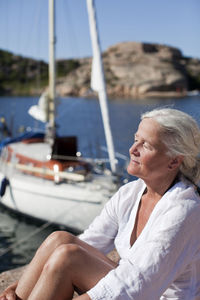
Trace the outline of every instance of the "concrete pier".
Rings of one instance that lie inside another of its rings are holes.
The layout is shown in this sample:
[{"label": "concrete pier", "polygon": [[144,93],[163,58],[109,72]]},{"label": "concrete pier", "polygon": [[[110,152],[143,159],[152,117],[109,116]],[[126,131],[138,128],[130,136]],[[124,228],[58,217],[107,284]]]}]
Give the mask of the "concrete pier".
[{"label": "concrete pier", "polygon": [[11,284],[19,279],[21,275],[25,268],[25,266],[23,267],[21,267],[14,269],[3,272],[0,275],[0,294],[2,293],[5,288]]}]

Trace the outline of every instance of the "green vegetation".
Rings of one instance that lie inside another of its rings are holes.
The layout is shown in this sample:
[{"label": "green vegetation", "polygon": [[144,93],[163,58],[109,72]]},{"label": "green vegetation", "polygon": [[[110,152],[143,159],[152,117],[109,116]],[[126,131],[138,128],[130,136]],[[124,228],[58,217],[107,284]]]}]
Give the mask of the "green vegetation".
[{"label": "green vegetation", "polygon": [[61,60],[57,61],[56,65],[56,69],[57,77],[61,77],[65,76],[72,71],[76,69],[80,66],[80,62],[79,61],[74,59],[69,59],[71,60]]},{"label": "green vegetation", "polygon": [[[28,95],[39,94],[44,87],[48,86],[48,64],[43,61],[26,58],[19,56],[14,55],[7,51],[0,50],[0,95]],[[57,73],[57,77],[61,77],[65,76],[70,72],[80,66],[79,60],[63,60],[58,62],[56,67]]]},{"label": "green vegetation", "polygon": [[13,55],[12,53],[6,51],[0,50],[0,94],[22,95],[26,95],[31,93],[31,91],[46,85],[47,84],[48,68],[46,63],[42,61],[37,61],[32,59],[24,58],[20,56]]}]

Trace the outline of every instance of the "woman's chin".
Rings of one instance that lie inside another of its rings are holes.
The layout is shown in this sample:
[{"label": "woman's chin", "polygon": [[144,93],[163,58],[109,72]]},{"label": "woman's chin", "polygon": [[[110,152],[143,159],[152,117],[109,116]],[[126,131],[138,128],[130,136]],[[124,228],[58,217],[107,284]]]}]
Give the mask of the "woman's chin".
[{"label": "woman's chin", "polygon": [[137,171],[136,173],[135,167],[133,167],[130,163],[127,168],[127,170],[128,174],[133,176],[137,176]]}]

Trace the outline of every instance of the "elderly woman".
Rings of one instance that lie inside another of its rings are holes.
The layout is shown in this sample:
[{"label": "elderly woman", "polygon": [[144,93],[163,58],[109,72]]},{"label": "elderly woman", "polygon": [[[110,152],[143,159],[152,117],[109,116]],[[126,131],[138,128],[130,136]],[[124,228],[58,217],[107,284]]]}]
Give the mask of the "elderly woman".
[{"label": "elderly woman", "polygon": [[[48,237],[40,247],[19,281],[6,289],[0,299],[57,300],[63,300],[72,299],[75,289],[81,294],[76,298],[81,300],[119,299],[149,300],[162,299],[176,299],[185,300],[200,299],[200,239],[199,235],[200,221],[200,199],[197,186],[200,176],[199,160],[198,156],[200,148],[200,130],[192,117],[180,111],[172,109],[160,109],[143,114],[134,138],[134,142],[130,149],[130,162],[128,166],[128,173],[140,178],[121,187],[106,205],[101,214],[93,222],[89,228],[78,238],[66,232],[55,232]],[[105,255],[116,246],[120,259],[118,263],[113,262]]]}]

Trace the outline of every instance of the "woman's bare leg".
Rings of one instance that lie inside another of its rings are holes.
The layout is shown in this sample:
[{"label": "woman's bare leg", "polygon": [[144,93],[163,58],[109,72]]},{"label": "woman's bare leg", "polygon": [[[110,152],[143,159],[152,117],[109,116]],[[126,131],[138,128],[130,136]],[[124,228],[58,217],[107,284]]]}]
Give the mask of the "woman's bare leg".
[{"label": "woman's bare leg", "polygon": [[[52,256],[52,254],[59,253],[56,250],[60,249],[66,245],[70,244],[77,245],[81,247],[81,249],[85,249],[85,253],[90,253],[90,255],[111,266],[115,266],[115,264],[109,259],[96,249],[90,246],[79,239],[75,236],[66,232],[59,231],[50,235],[44,242],[40,247],[36,253],[33,259],[27,268],[19,281],[16,291],[16,294],[22,299],[27,299],[36,285],[39,286],[39,282],[45,279],[44,278],[46,273],[45,270],[49,270],[49,263],[47,264],[48,260],[52,262],[54,257],[58,257],[56,255]],[[70,250],[69,252],[69,248],[67,251],[69,257]],[[59,259],[57,259],[58,263],[59,265]],[[48,280],[51,281],[51,279]]]},{"label": "woman's bare leg", "polygon": [[85,249],[80,246],[73,244],[69,244],[67,245],[63,245],[57,248],[49,259],[42,271],[41,275],[33,290],[31,294],[28,298],[28,300],[40,300],[38,299],[47,300],[67,300],[72,298],[74,292],[74,288],[77,288],[80,292],[85,292],[95,285],[100,279],[116,266],[114,262],[105,260],[93,253]]}]

